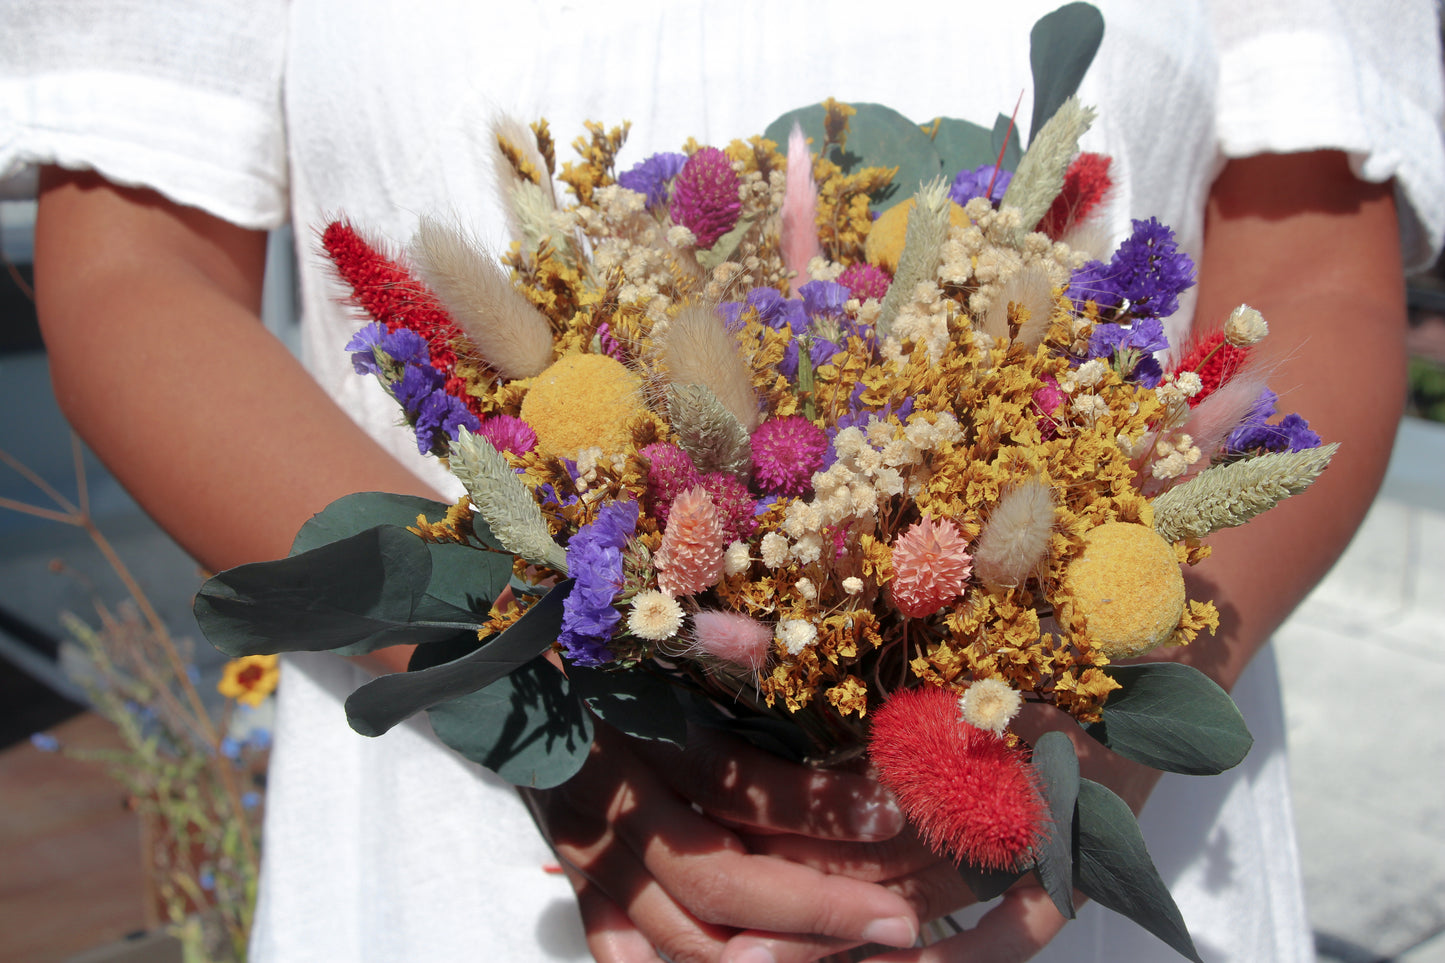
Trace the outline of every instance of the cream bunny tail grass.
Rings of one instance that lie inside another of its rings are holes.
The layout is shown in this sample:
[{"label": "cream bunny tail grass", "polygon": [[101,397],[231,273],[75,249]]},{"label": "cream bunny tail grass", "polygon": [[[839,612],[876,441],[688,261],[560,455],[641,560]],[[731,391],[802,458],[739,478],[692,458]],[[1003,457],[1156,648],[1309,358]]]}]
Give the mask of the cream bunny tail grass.
[{"label": "cream bunny tail grass", "polygon": [[980,536],[973,558],[973,571],[984,583],[992,586],[1013,587],[1022,584],[1038,567],[1045,557],[1054,525],[1056,503],[1051,489],[1041,480],[1033,479],[1017,486],[1005,494],[990,516]]},{"label": "cream bunny tail grass", "polygon": [[1218,530],[1243,524],[1289,496],[1307,489],[1325,468],[1338,449],[1338,443],[1297,452],[1267,453],[1242,461],[1209,468],[1188,481],[1158,496],[1153,502],[1155,530],[1166,540],[1175,541],[1185,538],[1202,538]]},{"label": "cream bunny tail grass", "polygon": [[707,388],[749,433],[759,424],[758,402],[752,388],[751,375],[723,321],[711,305],[693,305],[681,309],[668,327],[661,353],[667,381],[673,385],[700,385]]},{"label": "cream bunny tail grass", "polygon": [[1025,315],[1011,341],[1030,349],[1036,348],[1043,340],[1048,331],[1055,309],[1053,283],[1046,270],[1037,263],[1027,265],[1010,278],[994,298],[983,319],[982,330],[993,338],[1009,338],[1009,307],[1014,304],[1016,312]]},{"label": "cream bunny tail grass", "polygon": [[457,227],[445,225],[438,219],[423,216],[408,250],[423,280],[434,291],[489,365],[510,380],[536,376],[552,362],[553,338],[549,321],[521,294],[514,289],[506,271]]},{"label": "cream bunny tail grass", "polygon": [[522,209],[539,207],[555,211],[556,203],[548,161],[538,149],[536,135],[524,124],[510,115],[501,113],[494,118],[488,131],[488,144],[497,190],[508,216],[508,226],[514,238],[525,241],[526,217]]},{"label": "cream bunny tail grass", "polygon": [[818,192],[812,170],[812,160],[805,136],[799,124],[795,122],[789,139],[785,191],[780,214],[780,247],[786,269],[796,274],[797,280],[793,282],[794,290],[808,279],[807,268],[810,260],[823,254],[818,238],[816,223]]},{"label": "cream bunny tail grass", "polygon": [[484,437],[473,434],[462,426],[457,439],[450,446],[449,468],[464,487],[473,506],[486,522],[495,536],[507,550],[528,561],[567,574],[566,551],[553,540],[535,499],[506,460]]},{"label": "cream bunny tail grass", "polygon": [[999,206],[1016,206],[1021,212],[1022,232],[1031,231],[1045,215],[1062,189],[1067,169],[1078,151],[1081,136],[1088,129],[1096,115],[1093,109],[1082,106],[1076,97],[1069,97],[1040,129],[1022,158]]}]

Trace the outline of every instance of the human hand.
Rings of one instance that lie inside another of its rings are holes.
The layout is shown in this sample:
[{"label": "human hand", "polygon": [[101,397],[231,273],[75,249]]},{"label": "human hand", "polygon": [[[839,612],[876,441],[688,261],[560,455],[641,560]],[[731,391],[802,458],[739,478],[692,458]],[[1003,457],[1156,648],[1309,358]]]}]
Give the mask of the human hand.
[{"label": "human hand", "polygon": [[[1016,963],[1032,958],[1057,936],[1066,922],[1032,872],[1019,881],[969,929],[928,946],[869,957],[870,963],[975,963]],[[1160,772],[1118,756],[1085,734],[1070,716],[1050,706],[1034,703],[1025,705],[1012,727],[1032,745],[1051,729],[1063,732],[1073,742],[1083,776],[1108,786],[1138,813],[1159,778]],[[905,874],[884,880],[884,885],[908,899],[920,920],[935,920],[976,901],[952,862],[933,857],[908,831],[893,841],[897,851],[911,845],[917,849],[907,857],[916,867]],[[774,952],[778,959],[792,959],[790,954],[800,939],[776,934],[751,933],[734,937],[733,944],[741,949],[759,946]],[[829,872],[851,872],[854,867],[842,864],[831,865],[816,863],[816,851],[792,851],[791,837],[781,837],[767,849],[777,855],[798,859]],[[1075,907],[1081,905],[1085,897],[1076,891],[1073,896]]]},{"label": "human hand", "polygon": [[910,899],[876,881],[912,875],[936,859],[901,833],[905,822],[888,794],[866,777],[793,765],[720,733],[694,728],[686,752],[631,740],[600,724],[589,760],[571,781],[553,790],[522,792],[575,888],[591,952],[603,963],[666,960],[720,963],[768,959],[747,953],[770,952],[777,963],[806,963],[846,946],[869,942],[895,946],[912,946],[920,927]]}]

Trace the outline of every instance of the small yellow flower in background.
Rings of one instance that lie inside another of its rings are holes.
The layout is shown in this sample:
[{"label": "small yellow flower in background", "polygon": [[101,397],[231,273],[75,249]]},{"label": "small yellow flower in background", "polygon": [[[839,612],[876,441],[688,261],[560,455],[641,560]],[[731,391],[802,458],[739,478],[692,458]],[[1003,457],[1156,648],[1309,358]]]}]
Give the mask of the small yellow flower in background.
[{"label": "small yellow flower in background", "polygon": [[276,688],[279,678],[279,659],[276,654],[247,656],[229,661],[217,686],[219,692],[223,695],[253,707],[259,706]]}]

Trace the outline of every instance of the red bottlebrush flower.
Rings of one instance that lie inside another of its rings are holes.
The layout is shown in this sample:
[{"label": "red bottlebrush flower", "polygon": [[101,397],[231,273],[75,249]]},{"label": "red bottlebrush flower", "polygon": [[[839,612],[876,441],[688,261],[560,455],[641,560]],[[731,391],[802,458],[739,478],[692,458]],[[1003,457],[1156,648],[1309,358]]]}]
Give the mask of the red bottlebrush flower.
[{"label": "red bottlebrush flower", "polygon": [[751,442],[754,467],[753,480],[758,489],[764,493],[797,496],[805,494],[812,489],[812,475],[821,469],[828,445],[827,434],[802,415],[793,415],[766,421],[752,432]]},{"label": "red bottlebrush flower", "polygon": [[741,212],[740,182],[727,155],[717,148],[703,147],[690,157],[675,180],[670,210],[673,221],[686,227],[693,233],[698,249],[710,249],[722,235],[735,227]]},{"label": "red bottlebrush flower", "polygon": [[758,524],[755,515],[756,503],[743,483],[735,476],[725,472],[709,472],[701,477],[700,484],[712,499],[718,510],[727,541],[745,540],[753,534]]},{"label": "red bottlebrush flower", "polygon": [[836,282],[848,288],[854,297],[860,300],[875,299],[882,300],[885,296],[892,279],[886,271],[880,267],[864,262],[858,262],[848,267],[839,276]]},{"label": "red bottlebrush flower", "polygon": [[1194,343],[1169,370],[1172,375],[1191,370],[1198,374],[1202,383],[1202,390],[1189,399],[1190,406],[1195,407],[1241,370],[1248,358],[1250,349],[1235,346],[1226,342],[1224,332],[1219,330]]},{"label": "red bottlebrush flower", "polygon": [[1034,772],[1021,751],[1010,747],[1003,738],[964,723],[958,697],[940,688],[926,687],[895,692],[877,712],[871,728],[869,754],[882,783],[898,797],[901,807],[934,851],[985,869],[1014,870],[1026,863],[1036,846],[1044,837],[1049,818]]},{"label": "red bottlebrush flower", "polygon": [[1072,226],[1084,220],[1103,199],[1113,184],[1108,172],[1111,160],[1108,156],[1086,152],[1077,156],[1067,170],[1063,187],[1037,228],[1056,241]]}]

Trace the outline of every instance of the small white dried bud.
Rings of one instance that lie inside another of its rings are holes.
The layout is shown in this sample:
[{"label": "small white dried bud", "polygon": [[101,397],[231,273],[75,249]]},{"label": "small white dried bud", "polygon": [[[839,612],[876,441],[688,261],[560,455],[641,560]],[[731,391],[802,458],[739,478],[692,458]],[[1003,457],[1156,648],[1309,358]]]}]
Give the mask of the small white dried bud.
[{"label": "small white dried bud", "polygon": [[1225,340],[1230,344],[1237,347],[1247,347],[1258,343],[1267,335],[1268,329],[1263,315],[1257,310],[1243,303],[1232,312],[1226,322],[1224,330]]},{"label": "small white dried bud", "polygon": [[842,587],[845,592],[850,595],[859,595],[863,590],[864,584],[861,578],[855,576],[851,576],[842,580]]},{"label": "small white dried bud", "polygon": [[795,656],[801,653],[803,649],[813,644],[817,637],[817,630],[810,622],[800,619],[790,619],[782,622],[777,626],[776,637],[785,647],[790,654]]}]

